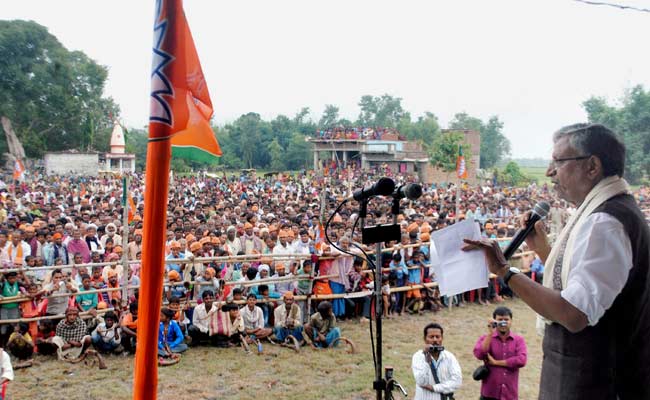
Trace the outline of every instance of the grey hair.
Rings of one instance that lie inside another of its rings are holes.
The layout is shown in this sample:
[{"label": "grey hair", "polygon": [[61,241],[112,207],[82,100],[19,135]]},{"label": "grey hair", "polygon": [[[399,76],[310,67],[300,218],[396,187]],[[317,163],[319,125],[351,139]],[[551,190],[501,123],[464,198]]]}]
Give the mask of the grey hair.
[{"label": "grey hair", "polygon": [[553,140],[554,144],[563,138],[568,137],[570,146],[582,155],[592,155],[599,158],[602,165],[604,177],[612,176],[616,175],[622,177],[624,173],[625,163],[625,146],[619,139],[613,131],[601,124],[576,123],[562,128],[553,134]]}]

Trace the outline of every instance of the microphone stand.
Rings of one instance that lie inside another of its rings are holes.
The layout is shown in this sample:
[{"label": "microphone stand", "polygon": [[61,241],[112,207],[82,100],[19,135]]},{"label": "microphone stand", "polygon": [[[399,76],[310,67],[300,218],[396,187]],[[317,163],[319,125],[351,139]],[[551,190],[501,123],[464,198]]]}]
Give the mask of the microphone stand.
[{"label": "microphone stand", "polygon": [[391,211],[393,218],[393,224],[379,225],[372,227],[365,227],[365,220],[367,216],[367,199],[362,200],[359,213],[359,217],[362,229],[362,242],[365,244],[375,244],[375,270],[374,291],[373,295],[375,299],[375,348],[376,360],[375,379],[373,383],[373,388],[376,392],[376,400],[382,400],[385,392],[385,399],[392,399],[392,392],[393,388],[398,387],[404,392],[403,388],[393,378],[392,367],[386,367],[386,378],[382,378],[382,340],[383,336],[382,327],[383,303],[382,294],[382,278],[383,280],[381,257],[383,242],[394,240],[400,241],[400,231],[397,223],[397,216],[399,213],[399,198],[394,196]]},{"label": "microphone stand", "polygon": [[[381,242],[375,242],[375,270],[374,291],[373,295],[375,298],[375,332],[376,338],[375,347],[376,359],[375,380],[373,383],[373,388],[376,392],[376,400],[382,400],[383,396],[382,394],[386,388],[386,382],[382,377],[382,319],[383,311],[382,309],[383,303],[381,291],[382,281],[381,254]],[[365,220],[367,216],[367,209],[368,199],[363,199],[360,206],[359,217],[363,234],[365,226]]]}]

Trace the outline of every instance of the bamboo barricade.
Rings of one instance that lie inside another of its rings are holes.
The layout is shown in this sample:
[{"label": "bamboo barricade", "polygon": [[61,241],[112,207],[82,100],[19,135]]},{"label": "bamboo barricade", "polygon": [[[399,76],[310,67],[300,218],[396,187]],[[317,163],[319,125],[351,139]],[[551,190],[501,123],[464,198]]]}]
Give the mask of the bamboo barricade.
[{"label": "bamboo barricade", "polygon": [[[267,258],[284,260],[288,259],[293,260],[310,259],[312,255],[298,254],[284,254],[278,255],[270,254],[262,255],[251,255],[224,257],[209,257],[165,260],[165,264],[172,263],[183,264],[189,262],[223,261],[227,262],[240,261],[258,261],[263,258]],[[223,282],[224,285],[249,287],[272,283],[278,283],[305,280],[314,281],[335,278],[340,275],[313,276],[307,275],[291,275],[284,277],[267,278],[249,281],[229,281]],[[112,262],[74,264],[28,268],[18,268],[4,269],[0,272],[30,272],[43,270],[76,268],[80,267],[105,266],[122,264],[122,261]],[[363,291],[353,293],[325,295],[296,295],[294,299],[299,300],[315,301],[330,299],[363,297],[367,294]],[[47,298],[76,296],[80,294],[99,293],[105,293],[124,290],[123,286],[115,288],[94,289],[85,291],[78,291],[74,293],[55,293],[48,296],[42,296]],[[23,319],[0,320],[0,325],[19,322],[25,322],[56,318],[59,316],[48,316]],[[0,298],[0,304],[31,301],[31,297],[20,295],[18,296]],[[407,248],[421,247],[431,242],[424,242],[415,244],[399,245],[381,250],[384,253]],[[397,287],[390,290],[397,292],[411,290],[419,288],[437,286],[436,282],[421,285]],[[212,282],[196,281],[188,281],[189,285],[212,285]],[[516,254],[513,258],[518,258],[535,253],[530,250]],[[178,286],[187,282],[180,282],[176,283],[164,282],[162,287]],[[320,260],[334,259],[338,256],[319,256]],[[140,285],[128,285],[126,290],[139,289]],[[428,266],[413,266],[406,269],[418,269],[424,268]],[[132,260],[127,264],[138,264],[140,260]],[[365,268],[361,273],[368,273],[373,271]],[[383,268],[381,272],[389,272],[391,268]],[[490,274],[490,279],[496,276]],[[91,315],[86,312],[81,315]],[[193,305],[197,303],[192,301]]]},{"label": "bamboo barricade", "polygon": [[[193,257],[174,259],[165,259],[164,264],[186,264],[192,262],[202,263],[209,262],[256,262],[267,257],[274,260],[287,260],[294,261],[311,259],[312,255],[293,253],[291,254],[256,254],[232,256],[208,257]],[[0,269],[0,273],[17,272],[32,272],[52,270],[57,269],[66,270],[74,268],[87,267],[117,265],[123,265],[122,261],[74,264],[59,265],[53,266],[6,268]],[[389,248],[382,249],[382,253],[386,253],[398,250],[409,248],[419,247],[430,244],[430,242],[422,242],[420,243],[394,246]],[[535,253],[531,251],[526,251],[515,254],[512,258],[518,258]],[[127,265],[141,264],[142,260],[128,260]],[[320,260],[334,259],[338,256],[318,256]],[[375,250],[369,249],[363,249],[367,252]],[[500,241],[505,239],[496,239]]]},{"label": "bamboo barricade", "polygon": [[[257,286],[265,284],[270,284],[288,282],[303,280],[324,280],[339,277],[339,275],[325,275],[313,276],[303,274],[299,275],[295,275],[247,281],[227,281],[223,282],[224,285],[249,287],[250,286]],[[78,291],[74,293],[56,293],[45,297],[49,298],[58,297],[68,297],[82,294],[111,292],[125,289],[121,286],[117,288],[94,289],[83,291]],[[29,301],[31,298],[20,294],[20,296],[6,297],[0,298],[0,304]],[[212,285],[212,282],[198,281],[189,281],[185,282],[180,282],[176,283],[164,282],[162,287],[178,286],[188,282],[191,285],[208,286]],[[139,289],[139,285],[128,285],[127,290]],[[372,269],[363,269],[360,273],[367,273],[372,272]],[[519,253],[520,257],[525,254],[535,254],[530,250],[529,252]],[[418,269],[427,267],[413,266],[406,269]],[[381,272],[390,272],[390,268],[383,268]],[[334,259],[334,257],[323,257],[323,259]],[[434,268],[429,265],[428,268]],[[24,268],[22,271],[26,271]]]},{"label": "bamboo barricade", "polygon": [[[315,300],[313,301],[353,298],[362,298],[367,296],[371,296],[373,292],[368,290],[348,293],[321,295],[294,295],[294,300],[298,301]],[[26,318],[0,320],[0,325],[5,324],[12,324],[22,322],[31,322],[49,319],[60,319],[65,317],[65,314]],[[437,281],[427,283],[391,288],[391,293],[396,292],[401,292],[426,288],[437,287]],[[258,299],[256,303],[267,303],[280,302],[282,298],[274,299]],[[82,312],[79,314],[84,320],[94,316],[89,312]],[[96,310],[97,315],[102,315],[109,311],[113,311],[113,309]],[[232,302],[236,304],[242,305],[246,304],[246,299]],[[195,306],[198,304],[196,300],[191,300],[188,305]],[[226,301],[215,301],[214,303],[218,305],[226,304]],[[121,288],[114,288],[110,291],[121,290]],[[106,289],[101,289],[107,291]]]}]

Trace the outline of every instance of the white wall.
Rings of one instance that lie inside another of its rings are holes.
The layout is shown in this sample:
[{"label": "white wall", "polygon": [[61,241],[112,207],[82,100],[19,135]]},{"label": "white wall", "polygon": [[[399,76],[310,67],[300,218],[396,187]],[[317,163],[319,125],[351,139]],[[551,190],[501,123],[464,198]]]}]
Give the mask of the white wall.
[{"label": "white wall", "polygon": [[75,174],[89,176],[97,176],[99,168],[99,154],[91,153],[46,153],[44,159],[46,175],[64,175]]}]

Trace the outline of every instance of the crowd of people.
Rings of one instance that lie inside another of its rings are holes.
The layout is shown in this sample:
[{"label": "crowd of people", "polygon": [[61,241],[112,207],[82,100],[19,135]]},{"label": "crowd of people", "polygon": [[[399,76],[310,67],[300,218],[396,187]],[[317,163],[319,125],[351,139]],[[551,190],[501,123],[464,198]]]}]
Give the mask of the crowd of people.
[{"label": "crowd of people", "polygon": [[404,139],[395,128],[379,127],[334,127],[329,129],[320,130],[316,132],[315,137],[319,139],[328,140],[339,140],[343,139],[352,140],[404,140]]},{"label": "crowd of people", "polygon": [[[167,225],[165,286],[159,338],[160,363],[178,361],[178,353],[205,342],[219,347],[261,345],[261,339],[296,346],[328,347],[337,343],[341,335],[338,320],[371,318],[373,307],[369,293],[374,284],[368,265],[355,248],[361,241],[360,229],[355,229],[359,205],[349,201],[332,214],[338,204],[363,182],[372,182],[384,174],[383,170],[338,169],[325,176],[309,170],[299,174],[268,177],[232,176],[210,177],[204,174],[175,178],[170,184]],[[114,177],[50,177],[34,173],[31,180],[7,187],[0,194],[0,262],[4,270],[0,284],[0,345],[24,367],[35,353],[57,355],[60,360],[76,360],[90,348],[105,353],[135,352],[136,342],[144,198],[143,175],[131,175],[129,193],[136,210],[130,210],[128,228],[122,225],[121,179]],[[558,232],[574,209],[555,198],[549,186],[532,184],[523,188],[494,187],[489,183],[474,186],[440,183],[424,186],[423,194],[417,201],[404,201],[397,220],[401,230],[401,241],[385,243],[385,251],[377,264],[384,268],[386,286],[381,288],[385,318],[397,318],[404,313],[436,312],[444,306],[476,302],[482,304],[498,303],[512,294],[501,279],[491,279],[488,288],[447,298],[440,296],[434,284],[435,249],[430,242],[430,233],[467,218],[478,222],[485,237],[498,239],[504,247],[514,232],[518,218],[541,199],[553,204],[549,217],[550,232]],[[390,202],[374,197],[369,204],[366,225],[391,223]],[[543,266],[537,257],[523,252],[522,265],[531,277],[541,281]],[[415,176],[392,174],[398,185],[416,181]],[[647,203],[647,190],[643,187],[634,194],[642,205]],[[366,291],[365,295],[349,296],[345,294]]]}]

